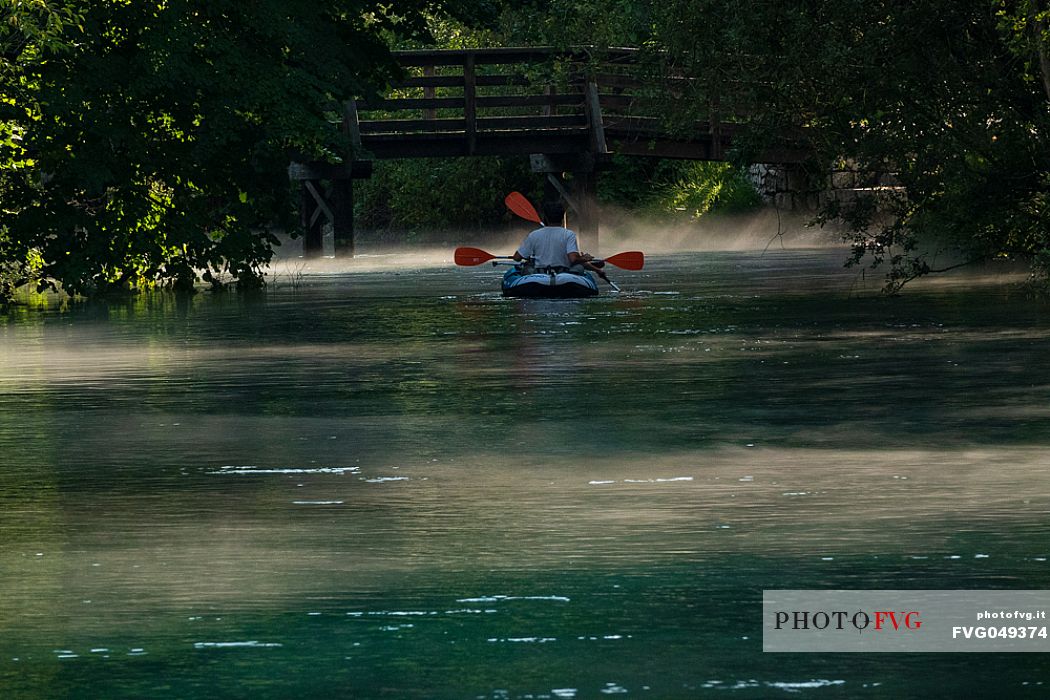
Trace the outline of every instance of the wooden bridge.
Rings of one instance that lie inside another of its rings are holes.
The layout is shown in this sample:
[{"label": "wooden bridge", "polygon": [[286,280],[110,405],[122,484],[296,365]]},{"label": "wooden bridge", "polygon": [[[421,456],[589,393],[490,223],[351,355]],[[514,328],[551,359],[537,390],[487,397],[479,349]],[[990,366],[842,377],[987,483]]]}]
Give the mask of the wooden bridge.
[{"label": "wooden bridge", "polygon": [[[644,97],[652,85],[638,74],[638,50],[618,49],[603,51],[599,62],[585,50],[565,52],[548,48],[497,48],[493,49],[394,51],[405,77],[391,85],[389,94],[381,99],[347,102],[342,125],[353,147],[344,163],[292,163],[289,177],[301,182],[303,226],[306,230],[305,255],[321,255],[323,224],[332,224],[337,255],[354,255],[352,180],[370,176],[374,159],[479,156],[529,156],[533,171],[546,174],[549,194],[560,193],[569,204],[570,225],[593,246],[597,242],[598,212],[594,195],[598,173],[608,165],[612,154],[702,160],[722,160],[732,143],[735,122],[724,121],[716,104],[707,121],[693,125],[686,134],[668,132],[655,113],[655,101]],[[786,152],[764,160],[782,162],[797,159],[797,154]]]}]

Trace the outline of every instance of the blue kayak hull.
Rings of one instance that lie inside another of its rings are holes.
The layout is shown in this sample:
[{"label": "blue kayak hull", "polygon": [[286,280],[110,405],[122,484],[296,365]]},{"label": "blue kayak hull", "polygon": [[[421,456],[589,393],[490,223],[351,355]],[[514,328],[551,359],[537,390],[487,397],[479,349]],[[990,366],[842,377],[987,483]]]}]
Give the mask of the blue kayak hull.
[{"label": "blue kayak hull", "polygon": [[588,273],[561,272],[557,273],[546,273],[536,272],[528,274],[513,268],[504,275],[502,283],[503,295],[509,297],[538,298],[582,298],[598,295],[598,288],[593,276]]}]

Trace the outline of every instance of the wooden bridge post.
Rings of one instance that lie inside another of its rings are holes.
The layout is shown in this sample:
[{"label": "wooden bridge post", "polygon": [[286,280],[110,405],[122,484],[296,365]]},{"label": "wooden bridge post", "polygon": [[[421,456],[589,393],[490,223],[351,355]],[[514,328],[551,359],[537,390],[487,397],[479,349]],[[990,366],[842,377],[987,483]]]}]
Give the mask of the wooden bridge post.
[{"label": "wooden bridge post", "polygon": [[333,216],[332,224],[333,228],[334,250],[335,257],[354,257],[355,253],[353,214],[353,181],[351,177],[332,181],[329,197]]},{"label": "wooden bridge post", "polygon": [[332,213],[334,252],[335,257],[354,257],[355,251],[353,216],[353,178],[371,175],[371,164],[366,168],[360,168],[364,173],[356,172],[363,163],[355,160],[362,148],[359,119],[355,100],[351,99],[344,103],[342,130],[349,137],[351,147],[347,172],[342,173],[342,177],[333,180],[331,184],[330,197]]},{"label": "wooden bridge post", "polygon": [[302,223],[305,233],[303,244],[303,258],[317,258],[323,254],[323,237],[322,194],[323,188],[320,180],[303,179],[301,185],[301,203],[300,210]]},{"label": "wooden bridge post", "polygon": [[598,89],[595,80],[587,80],[584,89],[584,106],[590,134],[590,153],[580,159],[587,167],[574,173],[575,190],[581,235],[591,238],[593,255],[599,252],[600,211],[597,200],[597,174],[598,166],[608,161],[609,151],[606,139]]},{"label": "wooden bridge post", "polygon": [[372,161],[354,161],[348,165],[339,165],[323,163],[307,164],[295,163],[289,168],[292,178],[300,182],[301,199],[300,203],[301,225],[305,232],[303,244],[303,256],[309,258],[320,257],[323,253],[323,228],[326,222],[332,225],[334,240],[334,252],[336,256],[353,256],[355,251],[353,218],[352,179],[369,177],[372,172]]},{"label": "wooden bridge post", "polygon": [[288,169],[289,178],[300,183],[300,219],[305,233],[303,243],[303,257],[316,258],[322,256],[324,251],[323,228],[326,222],[332,225],[335,256],[354,255],[353,196],[352,179],[368,177],[372,174],[372,161],[354,159],[362,152],[359,122],[355,100],[348,100],[344,105],[344,113],[341,127],[351,143],[343,163],[311,162],[293,162]]},{"label": "wooden bridge post", "polygon": [[[599,227],[599,210],[596,196],[597,174],[594,157],[589,154],[576,155],[572,154],[531,154],[531,167],[533,172],[544,173],[546,177],[544,199],[562,199],[567,205],[567,226],[577,233],[581,247],[586,252],[596,253],[598,249]],[[566,172],[570,172],[572,176],[571,188],[560,177]]]},{"label": "wooden bridge post", "polygon": [[467,155],[474,155],[476,150],[477,132],[476,107],[477,103],[476,85],[475,54],[471,52],[464,57],[464,110],[466,145]]},{"label": "wooden bridge post", "polygon": [[581,239],[580,244],[581,250],[597,255],[599,248],[599,230],[600,218],[596,195],[597,173],[592,169],[573,172],[573,196],[576,206],[576,221],[573,228]]},{"label": "wooden bridge post", "polygon": [[[435,65],[428,65],[423,67],[422,73],[425,78],[433,78],[437,75]],[[424,99],[434,99],[436,96],[436,89],[432,86],[424,86],[423,91]],[[437,118],[437,110],[433,108],[427,108],[423,110],[423,119],[432,120]]]}]

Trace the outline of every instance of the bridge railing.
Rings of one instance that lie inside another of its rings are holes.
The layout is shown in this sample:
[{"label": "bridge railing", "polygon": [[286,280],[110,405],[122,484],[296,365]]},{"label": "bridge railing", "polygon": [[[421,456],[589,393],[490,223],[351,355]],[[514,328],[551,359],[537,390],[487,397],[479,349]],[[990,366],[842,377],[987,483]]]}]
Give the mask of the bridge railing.
[{"label": "bridge railing", "polygon": [[450,156],[449,139],[461,138],[463,154],[563,151],[590,147],[599,153],[608,151],[602,131],[606,115],[630,116],[635,101],[629,89],[638,82],[616,71],[616,66],[631,65],[637,52],[626,48],[602,52],[604,71],[596,71],[593,57],[587,51],[565,51],[548,48],[500,48],[494,49],[395,52],[396,59],[406,71],[406,76],[393,84],[387,97],[355,103],[356,128],[365,150],[379,158],[403,155],[395,143],[413,135],[433,135],[432,144],[416,138],[411,145],[414,156]]},{"label": "bridge railing", "polygon": [[696,86],[695,79],[655,73],[637,49],[569,50],[539,47],[448,50],[395,51],[394,55],[407,74],[383,98],[356,102],[351,119],[358,141],[369,158],[475,155],[508,155],[518,153],[613,152],[681,158],[721,159],[729,146],[738,116],[728,101],[707,92],[707,121],[688,123],[672,134],[662,116],[668,101],[677,95],[689,100]]}]

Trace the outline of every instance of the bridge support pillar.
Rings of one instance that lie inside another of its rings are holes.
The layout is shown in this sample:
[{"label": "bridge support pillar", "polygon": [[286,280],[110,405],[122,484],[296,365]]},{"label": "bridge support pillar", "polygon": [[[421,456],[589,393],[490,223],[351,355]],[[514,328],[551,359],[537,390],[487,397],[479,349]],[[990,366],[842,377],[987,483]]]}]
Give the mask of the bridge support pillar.
[{"label": "bridge support pillar", "polygon": [[593,171],[578,171],[573,173],[573,196],[575,203],[575,221],[572,227],[580,237],[581,250],[597,255],[599,250],[599,235],[600,213],[596,195],[597,173]]},{"label": "bridge support pillar", "polygon": [[355,251],[353,212],[353,179],[348,179],[333,180],[330,195],[331,206],[334,217],[333,222],[334,254],[336,258],[345,257],[354,257]]},{"label": "bridge support pillar", "polygon": [[323,226],[325,219],[322,215],[324,206],[323,195],[323,186],[320,180],[309,180],[303,179],[300,185],[301,201],[300,208],[301,222],[304,230],[303,249],[303,258],[319,258],[323,252]]},{"label": "bridge support pillar", "polygon": [[[600,214],[596,193],[598,170],[595,166],[595,159],[588,154],[567,156],[563,154],[555,155],[533,154],[530,159],[533,172],[546,174],[545,199],[561,198],[567,205],[567,226],[578,234],[581,250],[598,255]],[[571,174],[571,181],[566,182],[563,177],[567,173]]]},{"label": "bridge support pillar", "polygon": [[320,257],[323,253],[323,228],[326,223],[331,224],[334,238],[334,254],[338,257],[353,257],[355,251],[353,213],[353,179],[370,177],[372,170],[372,161],[352,161],[349,166],[323,163],[293,163],[289,168],[289,174],[292,179],[300,182],[301,199],[300,203],[301,221],[304,232],[303,256],[309,258]]}]

